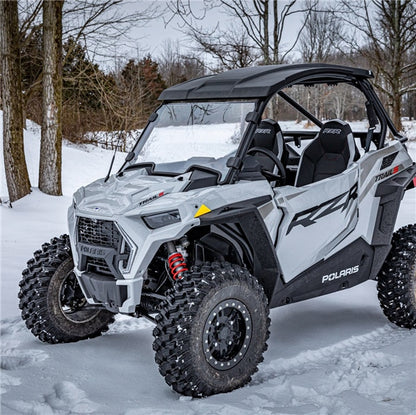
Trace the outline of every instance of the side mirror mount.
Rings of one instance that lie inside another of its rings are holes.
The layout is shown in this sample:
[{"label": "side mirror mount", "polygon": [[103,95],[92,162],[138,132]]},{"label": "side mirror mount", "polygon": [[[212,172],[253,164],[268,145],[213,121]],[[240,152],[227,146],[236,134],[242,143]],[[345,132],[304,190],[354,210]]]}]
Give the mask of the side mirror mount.
[{"label": "side mirror mount", "polygon": [[127,155],[125,159],[126,162],[130,162],[134,158],[135,154],[133,151],[130,151]]},{"label": "side mirror mount", "polygon": [[238,157],[231,157],[227,160],[226,165],[228,167],[233,169],[237,169],[240,168],[242,160]]}]

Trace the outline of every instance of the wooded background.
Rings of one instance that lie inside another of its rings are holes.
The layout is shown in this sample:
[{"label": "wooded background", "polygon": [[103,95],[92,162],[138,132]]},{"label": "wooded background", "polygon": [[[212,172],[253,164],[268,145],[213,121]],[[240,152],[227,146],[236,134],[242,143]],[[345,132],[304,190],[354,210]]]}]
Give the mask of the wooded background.
[{"label": "wooded background", "polygon": [[[158,106],[157,97],[164,88],[199,76],[245,66],[302,62],[323,62],[370,68],[375,74],[374,83],[396,126],[401,129],[401,117],[415,118],[416,108],[416,2],[412,0],[341,0],[336,2],[313,0],[207,0],[198,3],[198,10],[191,0],[156,2],[138,12],[130,13],[121,0],[0,0],[1,65],[0,69],[1,85],[0,106],[3,110],[3,147],[10,202],[17,200],[30,192],[23,145],[23,130],[25,119],[31,119],[42,126],[39,188],[47,194],[61,195],[61,155],[62,137],[75,142],[94,141],[94,131],[128,131],[144,127],[149,114]],[[99,42],[113,51],[115,45],[123,43],[130,29],[157,19],[164,19],[167,26],[179,21],[184,42],[167,41],[159,55],[120,58],[107,52],[106,59],[114,62],[111,70],[100,65],[103,57],[93,47]],[[324,104],[341,117],[354,122],[354,97],[340,90]],[[207,27],[204,19],[213,8],[232,20],[232,24]],[[297,36],[287,37],[287,26],[295,17],[299,23]],[[298,99],[309,108],[316,104],[316,98],[309,95]],[[325,117],[325,108],[321,105],[320,117]],[[121,148],[126,151],[126,142],[122,140]],[[113,140],[103,145],[115,146]]]}]

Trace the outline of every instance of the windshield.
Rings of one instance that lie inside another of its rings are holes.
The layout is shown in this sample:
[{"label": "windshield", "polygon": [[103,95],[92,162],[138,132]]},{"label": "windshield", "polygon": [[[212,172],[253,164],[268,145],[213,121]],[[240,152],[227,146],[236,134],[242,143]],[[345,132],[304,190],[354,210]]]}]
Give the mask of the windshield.
[{"label": "windshield", "polygon": [[152,162],[156,164],[155,171],[183,174],[191,165],[200,165],[214,169],[220,172],[223,180],[228,170],[226,163],[228,158],[234,155],[239,145],[247,124],[245,120],[247,113],[254,110],[255,102],[238,101],[236,102],[176,102],[162,105],[157,112],[157,118],[145,131],[140,138],[134,149],[135,156],[127,166],[147,162]]}]

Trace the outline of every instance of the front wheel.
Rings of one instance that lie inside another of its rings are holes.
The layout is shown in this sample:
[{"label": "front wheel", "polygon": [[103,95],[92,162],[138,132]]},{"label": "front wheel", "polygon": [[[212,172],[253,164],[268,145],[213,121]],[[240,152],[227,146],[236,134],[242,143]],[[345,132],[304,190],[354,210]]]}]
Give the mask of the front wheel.
[{"label": "front wheel", "polygon": [[68,235],[64,235],[60,237],[52,239],[50,243],[43,244],[42,249],[35,252],[34,257],[28,261],[27,267],[23,272],[23,277],[20,283],[19,306],[23,320],[34,335],[44,342],[53,343],[72,342],[97,336],[108,329],[108,325],[114,321],[114,314],[102,308],[90,306],[84,296],[73,271],[74,265]]},{"label": "front wheel", "polygon": [[416,327],[416,225],[408,225],[395,232],[392,239],[392,248],[384,264],[378,277],[378,296],[383,312],[390,321],[400,327],[411,329]]},{"label": "front wheel", "polygon": [[153,347],[156,353],[155,359],[159,366],[159,370],[166,381],[174,390],[182,394],[197,397],[227,392],[243,386],[250,381],[252,374],[257,370],[257,366],[263,359],[262,355],[266,348],[269,324],[267,299],[262,288],[256,279],[245,269],[239,266],[226,263],[208,263],[190,273],[182,280],[177,282],[174,288],[167,295],[167,299],[161,306],[161,311],[157,318],[158,323],[153,333],[155,338]]}]

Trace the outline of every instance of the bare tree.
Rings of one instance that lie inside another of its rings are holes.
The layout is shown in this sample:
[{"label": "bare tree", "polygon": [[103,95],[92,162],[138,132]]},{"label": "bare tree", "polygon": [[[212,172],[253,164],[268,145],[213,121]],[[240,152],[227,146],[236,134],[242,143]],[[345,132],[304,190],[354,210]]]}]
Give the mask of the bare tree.
[{"label": "bare tree", "polygon": [[300,37],[299,44],[300,51],[304,62],[319,62],[323,63],[327,62],[330,58],[339,48],[344,36],[343,21],[338,17],[333,9],[331,9],[331,4],[325,4],[323,8],[319,8],[320,4],[310,0],[305,0],[305,8],[312,11],[304,17],[304,29]]},{"label": "bare tree", "polygon": [[416,61],[412,51],[416,42],[416,3],[412,0],[343,0],[341,14],[344,20],[359,33],[363,35],[366,43],[364,46],[355,40],[357,36],[352,37],[349,41],[350,46],[367,58],[375,70],[376,80],[376,88],[387,96],[390,105],[393,121],[398,128],[402,128],[401,120],[402,100],[405,95],[416,90],[416,83],[409,81],[415,78],[416,72]]},{"label": "bare tree", "polygon": [[112,52],[115,43],[122,39],[124,44],[131,41],[133,46],[138,46],[129,37],[128,33],[130,29],[144,26],[151,20],[161,16],[163,9],[161,5],[156,2],[142,2],[140,6],[139,10],[130,10],[125,7],[126,0],[66,0],[63,11],[63,34],[64,40],[72,36],[76,45],[81,40],[87,43],[88,49],[101,57],[115,59]]},{"label": "bare tree", "polygon": [[[343,33],[342,20],[338,18],[330,4],[325,3],[322,8],[320,3],[313,0],[306,0],[303,7],[311,12],[304,16],[303,22],[304,28],[299,40],[299,47],[302,57],[303,62],[311,63],[316,62],[324,63],[335,57],[336,52],[342,39]],[[325,87],[319,84],[316,88],[308,88],[302,92],[307,94],[306,100],[308,109],[313,111],[316,116],[321,120],[323,116],[325,95]],[[343,113],[342,106],[344,102],[343,96],[336,96],[333,101],[335,106],[338,108],[336,112],[337,116]]]},{"label": "bare tree", "polygon": [[184,81],[204,75],[204,62],[195,54],[185,54],[181,53],[180,45],[178,41],[174,42],[170,40],[164,42],[163,49],[158,60],[159,66],[159,70],[165,82],[168,87]]},{"label": "bare tree", "polygon": [[0,3],[0,24],[1,46],[2,78],[3,134],[3,148],[6,178],[10,202],[17,200],[30,193],[30,185],[24,152],[23,129],[22,95],[21,90],[20,57],[18,29],[18,15],[17,2],[13,0],[2,0]]},{"label": "bare tree", "polygon": [[[214,0],[205,2],[205,8],[220,7],[229,15],[236,20],[248,39],[240,36],[234,37],[233,47],[244,41],[245,52],[247,47],[255,48],[260,52],[263,64],[283,63],[296,46],[306,23],[302,24],[296,36],[287,44],[284,37],[288,19],[297,15],[309,14],[316,2],[312,2],[310,8],[298,6],[299,2],[295,0],[281,3],[276,0]],[[204,12],[200,17],[193,11],[190,0],[175,0],[170,2],[168,6],[173,16],[179,16],[182,20],[185,32],[207,51],[217,57],[229,54],[230,46],[222,49],[218,47],[219,42],[227,38],[223,34],[233,30],[229,27],[223,31],[218,32],[218,35],[213,37],[213,42],[208,42],[215,30],[204,30],[199,23],[205,16]],[[236,25],[233,23],[234,31]],[[218,26],[215,31],[219,30]]]},{"label": "bare tree", "polygon": [[[63,27],[62,31],[63,43],[69,39],[73,39],[72,46],[78,45],[81,41],[87,47],[91,55],[96,54],[102,59],[107,58],[113,60],[112,47],[123,38],[125,44],[128,39],[127,33],[132,27],[143,26],[149,21],[159,16],[162,11],[158,5],[151,4],[138,11],[129,12],[123,6],[124,0],[65,0],[62,14]],[[41,13],[43,0],[20,0],[19,4],[22,21],[20,29],[20,36],[22,40],[23,53],[25,51],[24,46],[34,38],[42,27]],[[24,101],[27,106],[31,105],[37,98],[42,81],[42,71],[38,71],[37,75],[26,87],[24,93]],[[38,56],[22,56],[26,59],[35,61],[34,67],[38,67]],[[73,51],[71,47],[63,56],[64,62],[71,57]]]},{"label": "bare tree", "polygon": [[264,64],[279,63],[284,62],[297,45],[299,38],[306,24],[303,23],[294,39],[286,45],[284,33],[289,18],[304,14],[308,15],[314,7],[317,2],[313,2],[307,7],[298,6],[300,1],[294,0],[290,0],[284,3],[277,0],[220,0],[222,6],[226,7],[231,15],[237,17],[240,22],[255,45],[262,51]]},{"label": "bare tree", "polygon": [[[143,24],[152,18],[156,17],[157,7],[151,5],[137,12],[127,13],[122,8],[123,0],[69,0],[63,1],[43,0],[43,69],[36,80],[27,88],[26,95],[27,102],[42,78],[43,97],[42,114],[42,134],[39,182],[39,188],[46,193],[58,195],[62,193],[61,186],[62,110],[62,68],[68,59],[72,58],[73,48],[77,48],[81,41],[92,50],[100,50],[101,57],[110,54],[105,50],[109,43],[117,42],[134,25]],[[62,59],[62,41],[63,37],[72,39]],[[78,76],[86,75],[81,71]],[[77,81],[71,78],[71,82]]]},{"label": "bare tree", "polygon": [[256,48],[250,42],[248,34],[242,28],[230,28],[227,30],[215,30],[210,33],[200,31],[200,30],[189,32],[191,36],[198,46],[198,51],[208,53],[220,63],[218,68],[214,68],[207,66],[214,72],[226,69],[242,68],[253,65],[257,61],[261,55]]},{"label": "bare tree", "polygon": [[39,173],[39,189],[45,193],[53,195],[62,195],[61,178],[62,150],[62,126],[61,122],[62,106],[62,15],[63,1],[59,0],[44,0],[43,5],[43,91],[42,126]]}]

